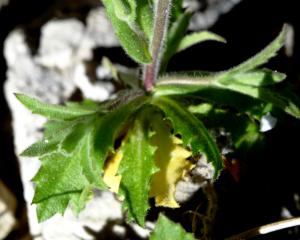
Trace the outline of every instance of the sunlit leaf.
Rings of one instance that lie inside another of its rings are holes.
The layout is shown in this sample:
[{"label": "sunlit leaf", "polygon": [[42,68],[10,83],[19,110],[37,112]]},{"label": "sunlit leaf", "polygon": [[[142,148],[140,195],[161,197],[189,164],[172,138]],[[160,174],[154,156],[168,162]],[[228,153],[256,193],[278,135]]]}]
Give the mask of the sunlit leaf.
[{"label": "sunlit leaf", "polygon": [[150,240],[193,240],[195,239],[191,233],[187,233],[181,226],[180,224],[177,224],[173,222],[166,217],[164,215],[160,214],[154,230],[150,237]]},{"label": "sunlit leaf", "polygon": [[146,214],[149,208],[148,197],[152,175],[157,171],[154,160],[155,147],[150,144],[150,140],[149,123],[146,116],[152,112],[147,111],[139,114],[141,114],[136,120],[132,129],[129,130],[128,137],[121,147],[123,155],[118,172],[122,176],[121,183],[121,194],[125,197],[123,205],[127,211],[128,220],[134,220],[142,226],[144,226]]},{"label": "sunlit leaf", "polygon": [[159,107],[163,111],[166,116],[172,123],[174,130],[174,134],[179,134],[182,138],[184,146],[190,147],[194,155],[204,154],[206,157],[208,162],[211,162],[214,167],[215,171],[215,178],[217,178],[223,166],[220,154],[216,144],[201,121],[194,116],[182,107],[177,103],[169,98],[165,97],[161,97],[153,99],[153,104]]},{"label": "sunlit leaf", "polygon": [[[110,0],[102,0],[103,3],[106,9],[107,14],[111,21],[114,28],[115,32],[119,39],[121,44],[126,52],[130,56],[139,63],[149,63],[151,60],[151,55],[149,51],[149,39],[146,37],[150,35],[149,31],[151,23],[149,13],[150,15],[148,4],[150,3],[146,0],[144,0],[137,2],[134,0],[125,1],[117,0],[112,1]],[[146,19],[141,19],[143,13],[147,14],[146,15]],[[147,32],[143,32],[142,28],[143,29]],[[141,16],[137,16],[138,13]]]},{"label": "sunlit leaf", "polygon": [[35,114],[41,115],[53,120],[72,120],[79,117],[89,115],[95,113],[95,110],[92,110],[74,107],[69,107],[57,105],[55,105],[43,103],[35,99],[22,94],[15,94],[17,99],[26,107],[30,110]]},{"label": "sunlit leaf", "polygon": [[177,52],[183,51],[184,50],[195,45],[205,41],[216,41],[226,43],[226,40],[222,37],[218,35],[208,31],[203,31],[199,32],[195,32],[185,36],[180,42],[177,48]]},{"label": "sunlit leaf", "polygon": [[242,72],[230,75],[226,78],[222,78],[222,83],[225,84],[237,83],[256,87],[273,85],[281,82],[286,78],[285,74],[274,71],[267,69],[262,69],[260,70],[253,70],[246,72]]},{"label": "sunlit leaf", "polygon": [[[223,84],[215,80],[216,75],[211,75],[202,77],[196,76],[195,77],[187,75],[179,75],[175,78],[165,77],[160,80],[154,90],[154,94],[157,96],[168,95],[190,95],[202,97],[201,93],[209,91],[212,95],[203,96],[214,99],[218,99],[219,103],[225,103],[222,99],[226,100],[225,95],[229,101],[231,99],[229,92],[234,92],[249,96],[255,100],[256,99],[260,100],[266,103],[270,103],[289,114],[297,118],[300,118],[300,100],[292,94],[291,91],[285,90],[277,90],[273,89],[268,86],[264,87],[260,87],[243,84],[236,82],[234,82]],[[237,105],[237,106],[241,105],[241,102],[228,101],[234,106]],[[248,104],[246,101],[244,104]],[[279,82],[280,77],[278,79]]]}]

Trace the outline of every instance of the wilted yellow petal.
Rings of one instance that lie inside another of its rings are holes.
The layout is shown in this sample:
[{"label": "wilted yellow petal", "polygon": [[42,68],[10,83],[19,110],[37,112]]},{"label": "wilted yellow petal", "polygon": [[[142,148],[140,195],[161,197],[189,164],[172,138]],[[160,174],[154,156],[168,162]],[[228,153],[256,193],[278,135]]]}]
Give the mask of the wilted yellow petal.
[{"label": "wilted yellow petal", "polygon": [[191,156],[191,152],[187,150],[183,147],[179,145],[183,142],[178,138],[175,137],[170,134],[170,129],[162,122],[158,123],[154,126],[156,133],[153,137],[153,142],[158,148],[155,154],[155,159],[156,165],[161,169],[156,173],[155,173],[152,179],[151,187],[150,192],[150,197],[155,197],[156,206],[161,206],[175,208],[179,207],[179,204],[176,202],[175,197],[176,184],[183,176],[187,171],[191,170],[194,166],[187,158]]},{"label": "wilted yellow petal", "polygon": [[121,151],[117,151],[110,159],[108,159],[104,169],[103,181],[105,182],[112,192],[118,193],[119,188],[121,180],[121,175],[117,175],[118,169],[123,156],[122,152]]}]

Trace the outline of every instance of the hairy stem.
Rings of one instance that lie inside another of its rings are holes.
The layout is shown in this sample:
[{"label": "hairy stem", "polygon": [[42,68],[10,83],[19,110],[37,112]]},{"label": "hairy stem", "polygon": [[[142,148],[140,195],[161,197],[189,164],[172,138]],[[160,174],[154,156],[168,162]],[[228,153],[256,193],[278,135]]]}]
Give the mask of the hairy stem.
[{"label": "hairy stem", "polygon": [[148,92],[152,89],[157,77],[159,71],[161,54],[167,30],[168,25],[170,8],[172,0],[157,0],[156,8],[155,13],[154,29],[153,38],[151,44],[152,62],[148,65],[145,67],[144,77],[145,88]]}]

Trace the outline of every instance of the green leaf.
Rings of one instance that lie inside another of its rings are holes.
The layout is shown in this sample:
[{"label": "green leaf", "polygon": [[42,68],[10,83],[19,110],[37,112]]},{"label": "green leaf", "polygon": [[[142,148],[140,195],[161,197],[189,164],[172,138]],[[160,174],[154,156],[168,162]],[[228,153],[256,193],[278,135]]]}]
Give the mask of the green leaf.
[{"label": "green leaf", "polygon": [[47,117],[48,119],[55,120],[73,120],[76,118],[88,115],[94,114],[96,112],[93,110],[88,110],[90,109],[68,107],[64,106],[54,105],[43,103],[35,99],[22,94],[15,94],[17,98],[21,103],[35,114],[38,114]]},{"label": "green leaf", "polygon": [[36,184],[36,189],[34,198],[32,203],[38,203],[44,200],[49,198],[54,195],[59,195],[63,193],[70,192],[76,192],[80,191],[85,188],[86,185],[88,185],[88,181],[82,172],[81,161],[85,158],[87,154],[85,146],[83,139],[82,141],[76,150],[72,154],[68,155],[61,152],[53,152],[53,153],[40,158],[42,162],[42,166],[37,174],[33,180]]},{"label": "green leaf", "polygon": [[141,84],[141,80],[139,75],[139,71],[136,69],[130,69],[122,67],[118,67],[118,66],[113,64],[108,58],[104,57],[103,56],[101,65],[107,69],[110,73],[115,81],[123,86],[128,86],[133,89],[140,89]]},{"label": "green leaf", "polygon": [[92,144],[91,133],[91,129],[87,129],[85,136],[81,136],[81,139],[77,139],[75,134],[74,137],[73,144],[77,146],[73,150],[73,151],[67,154],[63,151],[58,150],[50,153],[40,158],[42,162],[42,166],[33,180],[36,184],[35,195],[33,201],[33,203],[37,204],[37,212],[39,221],[43,221],[57,213],[63,214],[70,201],[72,206],[72,207],[77,213],[84,208],[85,203],[88,199],[86,196],[87,190],[92,187],[96,187],[100,189],[105,189],[105,185],[102,181],[100,175],[101,173],[99,169],[93,161],[94,157],[91,150]]},{"label": "green leaf", "polygon": [[172,2],[171,16],[171,20],[172,22],[183,14],[184,11],[183,6],[183,0],[177,0]]},{"label": "green leaf", "polygon": [[180,42],[177,48],[177,52],[178,52],[182,51],[199,43],[206,41],[216,41],[226,43],[226,40],[222,37],[218,35],[208,31],[203,31],[199,32],[196,32],[185,36]]},{"label": "green leaf", "polygon": [[200,154],[204,154],[206,157],[208,162],[212,162],[215,169],[215,178],[217,178],[223,166],[220,154],[216,144],[201,121],[199,120],[193,115],[187,111],[182,107],[174,101],[169,98],[165,97],[153,98],[153,104],[157,106],[164,112],[166,116],[172,123],[174,128],[175,134],[180,134],[181,137],[185,146],[191,147],[192,151],[194,155]]},{"label": "green leaf", "polygon": [[70,200],[74,198],[79,198],[81,194],[79,193],[81,192],[74,192],[68,193],[66,192],[62,194],[54,196],[43,201],[37,204],[37,217],[39,222],[42,222],[50,218],[56,214],[58,213],[62,215],[63,215],[68,205]]},{"label": "green leaf", "polygon": [[258,87],[263,86],[267,86],[276,84],[283,81],[286,77],[286,75],[282,73],[274,71],[267,69],[262,69],[260,70],[253,70],[246,72],[241,72],[234,74],[230,75],[227,77],[220,80],[223,84],[239,83],[240,84]]},{"label": "green leaf", "polygon": [[85,110],[99,112],[101,112],[102,108],[102,104],[97,103],[92,100],[88,99],[83,100],[85,101],[79,102],[73,102],[69,101],[64,104],[68,107],[72,108],[72,109]]},{"label": "green leaf", "polygon": [[282,47],[284,45],[287,31],[287,25],[284,25],[282,30],[276,39],[274,40],[265,48],[253,57],[233,68],[228,71],[224,72],[224,75],[227,75],[240,72],[246,72],[256,68],[266,63],[277,54],[277,53]]},{"label": "green leaf", "polygon": [[84,118],[80,118],[69,122],[69,130],[64,132],[64,134],[58,131],[57,136],[52,132],[66,126],[66,122],[58,121],[52,121],[46,124],[46,129],[45,136],[49,137],[49,143],[52,143],[51,148],[47,145],[40,146],[41,143],[36,144],[31,147],[30,153],[40,154],[46,151],[46,154],[39,158],[42,162],[42,166],[33,180],[36,185],[36,189],[33,203],[38,205],[38,212],[39,220],[42,221],[50,217],[56,213],[63,213],[69,202],[77,213],[84,207],[89,195],[91,188],[95,187],[101,189],[105,189],[106,187],[101,177],[103,165],[109,152],[113,152],[114,148],[114,142],[128,122],[129,118],[143,105],[146,99],[142,97],[138,97],[130,102],[117,107],[114,111],[107,113],[106,115],[100,114]]},{"label": "green leaf", "polygon": [[271,103],[275,106],[281,109],[287,113],[297,118],[300,118],[300,101],[296,97],[292,97],[291,94],[286,94],[283,92],[278,92],[274,90],[272,91],[271,89],[262,87],[258,88],[258,87],[249,86],[240,84],[229,84],[231,85],[226,85],[225,88],[234,91],[265,101],[267,103]]},{"label": "green leaf", "polygon": [[128,138],[121,148],[123,156],[118,172],[118,174],[122,176],[121,183],[121,192],[125,197],[124,203],[125,207],[128,211],[128,220],[135,220],[139,225],[144,226],[147,213],[149,208],[148,195],[150,188],[151,176],[155,173],[157,169],[154,162],[154,157],[155,147],[151,146],[150,141],[149,122],[144,121],[149,114],[148,110],[143,116],[140,115],[135,121],[133,128],[128,133]]},{"label": "green leaf", "polygon": [[[81,121],[76,120],[70,121],[48,121],[44,126],[45,130],[44,132],[44,136],[42,140],[35,143],[30,146],[21,153],[21,156],[30,157],[35,157],[42,156],[51,152],[55,151],[61,147],[61,143],[70,135],[74,134],[75,131],[76,133],[76,128],[78,124],[82,124],[82,120],[88,122],[90,121],[89,118],[84,118],[86,119],[81,119]],[[78,141],[78,138],[76,138],[75,141]]]},{"label": "green leaf", "polygon": [[[146,35],[149,35],[149,31],[148,29],[150,24],[149,20],[141,20],[141,16],[138,17],[140,20],[136,20],[137,9],[133,8],[133,4],[136,4],[134,0],[127,1],[115,0],[114,1],[108,0],[102,0],[103,3],[106,9],[107,14],[111,21],[114,28],[115,32],[119,39],[121,44],[126,52],[130,56],[139,63],[144,64],[151,62],[151,55],[149,51],[149,40]],[[143,0],[138,2],[137,6],[140,14],[148,11],[145,5],[149,4],[147,0]],[[141,30],[143,27],[147,32],[147,34]],[[138,25],[138,21],[142,26],[142,28]],[[146,18],[149,19],[149,17]]]},{"label": "green leaf", "polygon": [[41,156],[53,151],[55,151],[58,147],[59,141],[60,143],[59,139],[55,139],[51,140],[44,139],[33,144],[23,151],[20,155],[20,156],[27,157],[32,157]]},{"label": "green leaf", "polygon": [[211,104],[205,103],[201,103],[203,104],[193,106],[189,106],[189,110],[197,117],[210,129],[224,129],[230,133],[230,137],[232,141],[232,148],[233,146],[236,154],[237,151],[242,152],[249,151],[250,148],[256,144],[261,142],[263,135],[259,130],[258,123],[251,118],[244,114],[237,114],[232,111],[223,110],[215,107]]},{"label": "green leaf", "polygon": [[104,164],[105,159],[106,159],[109,152],[114,152],[114,145],[115,141],[120,134],[122,130],[124,130],[130,119],[135,113],[148,99],[144,97],[139,97],[134,100],[118,108],[109,114],[108,114],[101,118],[101,120],[97,122],[92,138],[93,145],[92,149],[94,161],[98,167],[102,169]]},{"label": "green leaf", "polygon": [[112,4],[114,8],[114,11],[117,17],[118,18],[128,23],[129,25],[134,24],[134,22],[136,18],[136,11],[137,5],[135,0],[111,0]]},{"label": "green leaf", "polygon": [[146,34],[147,38],[148,39],[152,39],[153,31],[153,21],[154,19],[152,5],[148,3],[150,2],[147,0],[138,0],[138,5],[136,10],[137,12],[137,22],[140,27],[141,27],[142,31]]},{"label": "green leaf", "polygon": [[258,87],[241,84],[232,82],[231,84],[223,84],[216,81],[216,75],[212,75],[203,77],[183,75],[181,76],[179,75],[174,78],[170,77],[166,77],[161,79],[154,90],[154,96],[173,95],[191,95],[200,97],[203,97],[203,92],[210,90],[212,96],[205,95],[205,97],[218,99],[221,104],[223,95],[218,95],[217,92],[224,92],[221,94],[227,95],[227,100],[232,103],[233,106],[239,106],[242,104],[238,100],[235,104],[230,98],[229,92],[234,92],[249,96],[252,98],[260,100],[266,103],[270,103],[296,118],[300,118],[300,100],[289,91],[283,90],[277,90],[269,88],[263,87]]},{"label": "green leaf", "polygon": [[193,240],[195,239],[191,233],[187,233],[181,226],[180,224],[177,224],[173,222],[166,217],[162,214],[160,214],[154,230],[150,237],[150,240],[171,240],[169,239],[176,240]]}]

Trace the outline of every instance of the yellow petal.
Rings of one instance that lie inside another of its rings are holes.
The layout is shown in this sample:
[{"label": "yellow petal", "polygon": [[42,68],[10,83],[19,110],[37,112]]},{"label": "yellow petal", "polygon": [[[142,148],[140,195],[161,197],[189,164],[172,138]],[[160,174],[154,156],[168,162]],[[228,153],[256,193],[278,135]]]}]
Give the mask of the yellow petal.
[{"label": "yellow petal", "polygon": [[163,206],[165,207],[176,208],[180,205],[176,202],[175,197],[176,184],[184,175],[187,171],[191,170],[194,166],[187,158],[191,156],[191,152],[187,150],[183,147],[179,145],[183,142],[178,138],[175,137],[170,134],[170,129],[163,123],[159,123],[154,126],[156,133],[153,137],[153,142],[158,148],[155,154],[155,161],[157,166],[160,169],[152,178],[150,193],[150,197],[154,197],[155,199],[156,206]]},{"label": "yellow petal", "polygon": [[119,188],[121,180],[121,175],[117,175],[118,169],[123,156],[123,155],[121,151],[117,151],[110,159],[108,159],[105,165],[104,170],[103,181],[105,182],[112,192],[118,193]]}]

